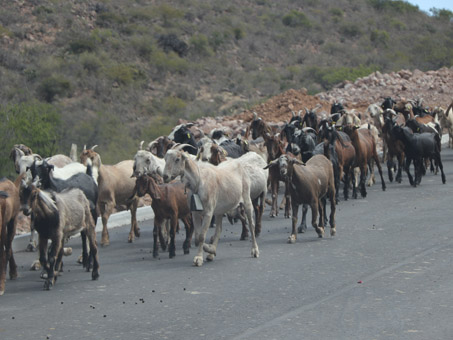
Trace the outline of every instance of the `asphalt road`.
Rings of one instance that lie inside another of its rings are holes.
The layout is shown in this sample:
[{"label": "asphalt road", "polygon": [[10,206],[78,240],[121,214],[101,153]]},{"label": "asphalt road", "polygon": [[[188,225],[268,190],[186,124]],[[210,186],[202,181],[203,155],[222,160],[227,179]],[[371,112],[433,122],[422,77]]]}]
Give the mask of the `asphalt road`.
[{"label": "asphalt road", "polygon": [[443,186],[439,175],[427,174],[418,188],[410,187],[405,174],[401,184],[387,183],[387,191],[383,192],[379,182],[368,190],[368,198],[340,202],[337,208],[337,236],[319,239],[311,226],[305,234],[299,234],[296,244],[287,244],[291,221],[280,216],[271,220],[268,207],[265,213],[262,235],[258,239],[260,258],[250,258],[251,242],[239,240],[241,229],[239,223],[231,227],[226,220],[215,260],[198,268],[192,266],[194,247],[189,255],[183,255],[182,246],[184,231],[177,236],[177,256],[170,260],[167,253],[161,253],[159,259],[154,259],[150,251],[152,244],[152,220],[141,221],[142,236],[132,244],[127,243],[128,226],[110,230],[111,246],[100,249],[100,279],[96,281],[75,262],[81,248],[79,238],[69,241],[75,252],[64,259],[65,271],[52,291],[44,291],[38,272],[28,271],[28,267],[38,255],[22,252],[16,254],[20,277],[14,281],[7,280],[5,296],[0,297],[0,339],[310,339],[453,339],[453,216],[451,205],[453,194],[453,152],[444,148],[442,154],[448,183]]}]

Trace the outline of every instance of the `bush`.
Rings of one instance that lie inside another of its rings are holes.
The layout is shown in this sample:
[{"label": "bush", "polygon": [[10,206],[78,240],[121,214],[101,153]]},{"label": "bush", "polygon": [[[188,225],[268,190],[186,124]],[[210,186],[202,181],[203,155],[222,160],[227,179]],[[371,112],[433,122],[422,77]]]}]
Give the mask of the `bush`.
[{"label": "bush", "polygon": [[185,60],[179,57],[176,53],[172,52],[167,54],[159,50],[155,50],[151,55],[149,61],[151,65],[157,69],[161,74],[161,76],[165,76],[165,72],[184,74],[188,71],[189,67],[189,63]]},{"label": "bush", "polygon": [[384,47],[386,47],[390,38],[389,33],[384,30],[380,30],[374,29],[376,30],[372,30],[370,34],[370,40],[377,45]]},{"label": "bush", "polygon": [[282,19],[283,24],[290,27],[300,27],[309,28],[313,25],[311,23],[304,13],[296,10],[291,10],[290,13],[286,14]]},{"label": "bush", "polygon": [[25,102],[20,104],[8,105],[5,107],[0,107],[0,118],[2,122],[0,126],[0,142],[3,147],[0,151],[0,171],[3,175],[7,175],[11,178],[15,176],[12,162],[8,159],[9,153],[14,144],[22,143],[32,148],[33,152],[37,153],[43,156],[49,156],[55,154],[58,150],[57,146],[61,143],[61,124],[60,115],[52,105],[34,101],[32,102]]},{"label": "bush", "polygon": [[101,61],[96,55],[89,53],[84,53],[80,55],[80,62],[82,65],[82,67],[90,73],[96,74],[102,66],[102,62]]},{"label": "bush", "polygon": [[185,56],[187,53],[188,49],[188,45],[177,37],[176,34],[170,34],[164,35],[164,34],[159,36],[158,41],[159,46],[167,53],[171,51],[175,52],[176,53],[181,57]]},{"label": "bush", "polygon": [[193,52],[201,56],[212,56],[214,53],[212,49],[209,44],[208,38],[203,34],[196,34],[190,38],[190,45],[191,47]]},{"label": "bush", "polygon": [[62,97],[70,95],[71,89],[72,87],[70,82],[66,79],[61,76],[54,75],[56,76],[51,76],[44,79],[40,84],[37,89],[38,96],[42,99],[50,103],[54,100],[56,96]]},{"label": "bush", "polygon": [[402,0],[368,0],[371,5],[371,6],[378,10],[383,11],[385,11],[397,13],[414,13],[419,11],[419,7]]},{"label": "bush", "polygon": [[69,44],[68,51],[74,54],[80,54],[86,52],[93,52],[96,48],[96,44],[95,40],[91,37],[80,37],[69,42]]},{"label": "bush", "polygon": [[117,64],[110,66],[105,69],[106,74],[111,80],[116,82],[120,85],[126,85],[126,86],[131,84],[136,80],[143,77],[142,73],[139,69],[134,66],[123,64]]},{"label": "bush", "polygon": [[361,30],[359,25],[354,23],[345,23],[340,26],[340,33],[345,36],[351,38],[357,37],[363,34],[362,30]]},{"label": "bush", "polygon": [[149,58],[151,54],[153,49],[152,47],[153,43],[149,37],[133,37],[131,40],[131,45],[136,52],[137,52],[139,56],[145,59]]}]

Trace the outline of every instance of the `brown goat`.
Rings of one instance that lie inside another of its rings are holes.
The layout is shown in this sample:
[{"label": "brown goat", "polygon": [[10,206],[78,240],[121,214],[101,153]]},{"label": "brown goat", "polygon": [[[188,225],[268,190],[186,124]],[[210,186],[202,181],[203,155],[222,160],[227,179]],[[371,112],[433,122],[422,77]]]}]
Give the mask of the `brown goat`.
[{"label": "brown goat", "polygon": [[186,193],[184,184],[181,182],[176,182],[158,185],[152,176],[146,175],[137,177],[134,191],[140,198],[147,193],[151,196],[152,200],[151,206],[154,212],[154,223],[153,236],[154,240],[153,247],[153,257],[158,257],[158,236],[163,250],[166,248],[166,243],[162,235],[162,225],[165,220],[170,220],[170,232],[169,257],[172,258],[175,256],[175,236],[178,224],[178,219],[181,219],[185,226],[186,230],[186,238],[183,244],[184,254],[189,254],[190,245],[193,232],[193,223],[190,208],[188,204],[188,196]]},{"label": "brown goat", "polygon": [[[260,137],[264,138],[264,143],[268,152],[268,163],[280,157],[284,152],[283,147],[281,144],[281,140],[274,135],[272,131],[272,128],[254,113],[254,119],[250,125],[250,131],[252,134],[252,139],[254,140]],[[276,217],[278,214],[278,208],[277,203],[279,183],[281,179],[279,172],[273,168],[269,168],[269,178],[271,189],[272,200],[270,217]],[[285,217],[289,218],[290,202],[286,201],[285,208]]]},{"label": "brown goat", "polygon": [[17,177],[14,183],[4,178],[0,180],[0,260],[0,296],[4,294],[5,289],[6,271],[7,264],[9,263],[9,271],[10,279],[14,279],[17,278],[17,267],[14,258],[12,248],[12,244],[16,231],[16,219],[20,209],[19,187],[24,174]]},{"label": "brown goat", "polygon": [[133,242],[135,236],[140,237],[140,231],[136,218],[136,212],[138,204],[138,198],[130,199],[135,186],[135,180],[131,177],[133,170],[134,160],[126,160],[113,165],[104,165],[101,161],[100,155],[93,150],[94,146],[90,149],[84,149],[80,156],[80,162],[86,166],[89,162],[93,167],[93,172],[97,171],[99,175],[98,178],[98,189],[99,191],[97,205],[97,209],[101,217],[103,226],[101,244],[103,246],[109,245],[109,237],[107,223],[110,216],[113,213],[115,206],[125,204],[131,210],[131,228],[127,242]]},{"label": "brown goat", "polygon": [[[360,129],[359,126],[348,124],[343,127],[343,131],[348,134],[354,147],[356,152],[355,165],[360,168],[360,182],[359,184],[362,197],[366,197],[367,194],[365,185],[367,174],[369,161],[373,158],[378,168],[378,169],[382,183],[382,190],[385,191],[386,187],[384,179],[382,174],[382,170],[376,148],[376,143],[374,138],[369,129]],[[353,185],[353,197],[357,198],[356,188]]]},{"label": "brown goat", "polygon": [[[304,164],[298,160],[287,155],[282,155],[278,159],[271,162],[267,167],[278,169],[281,175],[285,179],[291,195],[292,211],[292,233],[288,240],[289,243],[294,243],[297,238],[297,230],[296,230],[299,206],[302,204],[306,204],[310,205],[312,214],[312,225],[315,229],[319,237],[323,237],[324,233],[324,205],[323,198],[328,197],[331,204],[330,222],[331,230],[331,236],[334,236],[336,232],[335,223],[335,187],[332,163],[323,155],[319,154],[312,157]],[[319,213],[319,226],[316,222],[318,218]]]}]

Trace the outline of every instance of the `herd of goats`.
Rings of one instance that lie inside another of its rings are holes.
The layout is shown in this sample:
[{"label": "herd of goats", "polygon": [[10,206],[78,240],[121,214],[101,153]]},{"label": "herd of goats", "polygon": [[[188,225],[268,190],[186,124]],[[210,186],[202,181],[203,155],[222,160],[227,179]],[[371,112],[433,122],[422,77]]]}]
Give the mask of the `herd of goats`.
[{"label": "herd of goats", "polygon": [[[169,136],[162,136],[152,141],[145,150],[142,143],[133,160],[126,160],[113,165],[103,165],[94,145],[91,149],[84,148],[77,163],[65,155],[57,155],[44,159],[22,143],[14,145],[10,155],[18,175],[14,183],[5,178],[0,180],[0,216],[1,222],[0,255],[0,295],[4,294],[7,263],[11,280],[17,277],[17,269],[12,250],[17,218],[20,211],[31,218],[31,235],[29,248],[34,249],[34,230],[38,235],[39,262],[45,290],[52,287],[62,266],[65,244],[71,236],[80,233],[82,242],[82,253],[79,260],[95,281],[99,276],[99,264],[95,228],[97,217],[101,217],[103,226],[101,246],[110,244],[107,223],[116,206],[123,205],[131,211],[131,228],[128,238],[129,243],[141,234],[135,216],[140,198],[149,193],[154,214],[153,245],[153,256],[157,258],[159,249],[168,250],[170,258],[175,257],[175,235],[179,229],[178,221],[182,220],[186,231],[183,249],[185,254],[189,253],[193,233],[197,253],[193,260],[195,267],[203,264],[203,252],[207,253],[206,261],[214,260],[222,228],[222,217],[227,216],[230,221],[238,220],[242,222],[241,240],[251,236],[251,257],[260,257],[256,237],[260,234],[262,217],[268,189],[271,193],[270,216],[275,218],[279,211],[277,199],[280,182],[284,183],[285,193],[281,205],[286,218],[292,217],[292,231],[287,242],[294,243],[298,234],[306,231],[306,211],[311,208],[312,224],[319,237],[324,237],[324,226],[329,222],[331,236],[335,235],[335,207],[339,200],[340,183],[343,183],[343,196],[346,201],[352,188],[352,198],[357,198],[359,190],[362,197],[366,197],[366,182],[369,174],[368,186],[374,182],[374,164],[378,169],[383,191],[386,187],[380,163],[386,160],[389,181],[401,182],[403,167],[411,185],[417,186],[428,169],[436,173],[440,168],[442,183],[446,181],[440,154],[442,129],[449,130],[449,148],[453,147],[453,101],[446,110],[439,107],[431,110],[422,106],[421,101],[397,102],[388,96],[381,104],[371,104],[368,108],[369,121],[363,124],[359,115],[345,109],[341,103],[333,102],[329,118],[322,119],[312,110],[293,112],[289,122],[279,125],[267,123],[255,113],[253,119],[243,134],[231,139],[223,129],[214,129],[209,136],[197,135],[191,129],[193,124],[182,124],[175,127]],[[206,241],[206,234],[210,226],[216,226],[211,240]],[[302,223],[297,227],[299,205],[302,205]],[[326,200],[330,201],[330,216],[327,215]],[[382,143],[382,154],[378,155],[377,145]],[[414,176],[409,171],[413,162]]]}]

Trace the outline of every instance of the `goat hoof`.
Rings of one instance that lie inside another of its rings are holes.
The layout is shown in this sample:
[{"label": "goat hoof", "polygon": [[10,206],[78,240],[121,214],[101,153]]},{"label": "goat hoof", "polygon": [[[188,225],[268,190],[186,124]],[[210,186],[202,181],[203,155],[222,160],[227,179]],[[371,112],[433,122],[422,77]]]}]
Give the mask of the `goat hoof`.
[{"label": "goat hoof", "polygon": [[36,252],[37,250],[36,246],[32,243],[29,243],[26,248],[25,251],[28,252]]},{"label": "goat hoof", "polygon": [[140,237],[140,228],[136,228],[134,231],[136,237]]},{"label": "goat hoof", "polygon": [[[249,235],[247,234],[242,234],[240,238],[240,240],[247,240],[249,237]],[[257,236],[256,234],[255,236]]]},{"label": "goat hoof", "polygon": [[43,289],[46,290],[51,290],[53,286],[53,284],[50,280],[46,280],[48,281],[45,281]]},{"label": "goat hoof", "polygon": [[4,294],[4,290],[1,290],[0,292],[0,296],[2,296]]},{"label": "goat hoof", "polygon": [[64,256],[68,256],[72,255],[72,248],[70,247],[64,247],[64,248],[63,252]]},{"label": "goat hoof", "polygon": [[190,253],[190,249],[186,248],[188,249],[184,249],[184,254],[189,254]]},{"label": "goat hoof", "polygon": [[110,244],[109,240],[102,240],[101,242],[101,246],[104,247],[110,246],[108,245]]},{"label": "goat hoof", "polygon": [[335,236],[336,234],[336,228],[331,228],[330,234],[331,232],[331,237]]},{"label": "goat hoof", "polygon": [[255,258],[259,258],[259,249],[257,248],[252,248],[251,255],[251,256]]},{"label": "goat hoof", "polygon": [[317,227],[316,230],[317,234],[318,232],[318,237],[321,238],[323,238],[324,234],[324,227]]},{"label": "goat hoof", "polygon": [[212,254],[208,254],[206,258],[207,261],[210,262],[214,260],[214,255]]},{"label": "goat hoof", "polygon": [[95,272],[94,270],[92,273],[92,280],[98,280],[99,276],[100,276],[98,271]]},{"label": "goat hoof", "polygon": [[203,260],[202,256],[195,256],[193,261],[193,265],[199,267],[201,267],[203,264]]},{"label": "goat hoof", "polygon": [[296,241],[296,235],[290,235],[288,238],[288,243],[290,244],[294,244]]},{"label": "goat hoof", "polygon": [[208,253],[214,255],[216,255],[216,247],[210,244],[204,244],[203,246],[203,250]]}]

